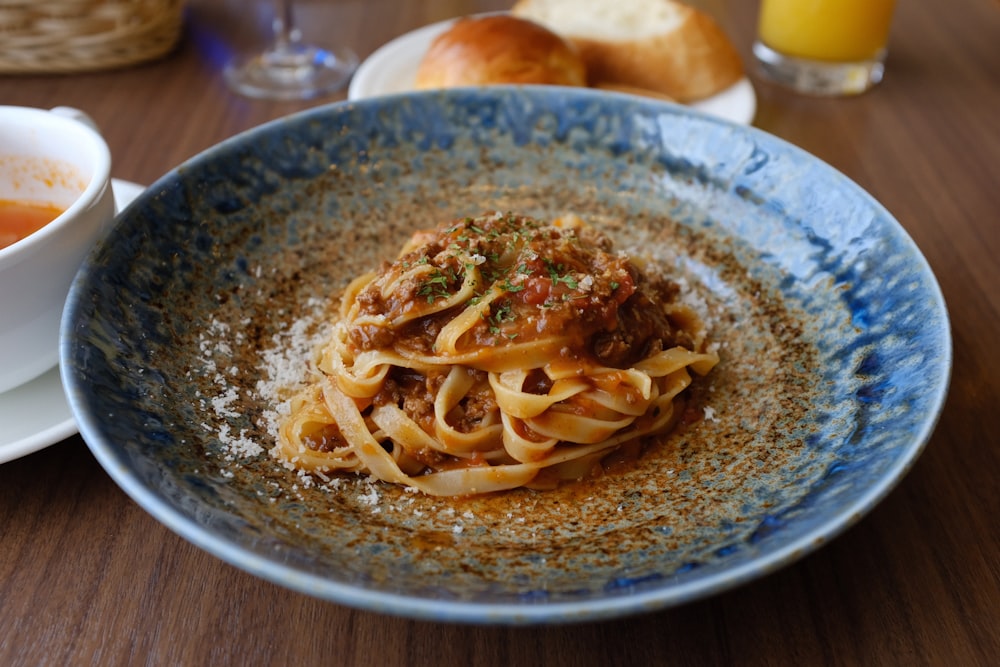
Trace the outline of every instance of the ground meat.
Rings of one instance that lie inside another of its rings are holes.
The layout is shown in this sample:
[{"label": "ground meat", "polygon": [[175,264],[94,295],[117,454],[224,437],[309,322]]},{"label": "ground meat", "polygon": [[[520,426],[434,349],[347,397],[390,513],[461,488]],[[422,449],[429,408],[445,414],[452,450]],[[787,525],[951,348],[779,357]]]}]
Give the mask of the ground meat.
[{"label": "ground meat", "polygon": [[485,373],[476,370],[477,383],[457,407],[449,417],[449,423],[460,432],[468,433],[479,427],[482,421],[499,410],[494,394],[489,384]]},{"label": "ground meat", "polygon": [[373,399],[373,405],[394,405],[400,408],[428,433],[433,433],[434,409],[434,399],[446,377],[446,373],[430,373],[426,375],[404,368],[394,367],[383,383],[381,390]]},{"label": "ground meat", "polygon": [[654,353],[681,343],[678,334],[682,333],[671,323],[666,307],[675,299],[679,289],[674,283],[663,280],[649,280],[636,272],[637,287],[635,292],[617,311],[617,325],[614,329],[598,332],[593,339],[592,352],[601,363],[614,368],[625,368]]},{"label": "ground meat", "polygon": [[[493,295],[486,309],[477,310],[463,341],[464,349],[487,348],[528,342],[557,335],[566,339],[571,358],[592,357],[604,366],[627,367],[651,351],[675,346],[679,327],[671,322],[668,311],[679,289],[671,282],[645,275],[628,257],[614,251],[609,237],[573,218],[554,225],[522,216],[500,213],[462,219],[415,235],[398,260],[383,267],[375,279],[360,291],[356,300],[366,317],[348,332],[352,343],[360,350],[387,348],[423,354],[433,353],[435,341],[444,326],[488,295]],[[456,304],[448,300],[471,285],[472,295]],[[371,324],[372,315],[384,318],[385,327]]]},{"label": "ground meat", "polygon": [[388,348],[392,345],[395,339],[395,333],[390,327],[370,324],[362,324],[350,328],[348,332],[352,342],[357,348],[363,350]]}]

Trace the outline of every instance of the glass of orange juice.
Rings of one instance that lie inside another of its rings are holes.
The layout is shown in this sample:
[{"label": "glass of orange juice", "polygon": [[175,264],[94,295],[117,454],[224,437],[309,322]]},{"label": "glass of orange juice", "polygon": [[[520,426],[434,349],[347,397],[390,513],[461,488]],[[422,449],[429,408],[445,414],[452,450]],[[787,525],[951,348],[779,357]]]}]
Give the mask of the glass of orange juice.
[{"label": "glass of orange juice", "polygon": [[758,36],[752,49],[764,76],[802,92],[820,95],[851,95],[866,91],[882,79],[890,27],[896,0],[761,0],[758,22]]}]

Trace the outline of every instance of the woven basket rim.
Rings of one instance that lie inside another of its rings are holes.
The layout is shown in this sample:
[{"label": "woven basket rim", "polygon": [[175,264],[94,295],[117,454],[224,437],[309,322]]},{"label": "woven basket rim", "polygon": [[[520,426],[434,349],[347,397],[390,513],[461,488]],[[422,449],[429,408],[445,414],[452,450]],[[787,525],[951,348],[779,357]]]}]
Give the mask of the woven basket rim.
[{"label": "woven basket rim", "polygon": [[184,0],[45,0],[44,4],[34,0],[0,0],[0,74],[83,72],[122,67],[152,60],[164,56],[176,46],[182,33]]}]

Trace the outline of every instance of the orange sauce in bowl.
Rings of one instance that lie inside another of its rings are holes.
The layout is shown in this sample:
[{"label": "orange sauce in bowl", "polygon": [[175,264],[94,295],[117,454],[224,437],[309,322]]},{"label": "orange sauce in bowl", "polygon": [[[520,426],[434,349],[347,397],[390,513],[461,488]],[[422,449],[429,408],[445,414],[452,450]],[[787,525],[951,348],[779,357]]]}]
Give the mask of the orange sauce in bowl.
[{"label": "orange sauce in bowl", "polygon": [[59,216],[63,211],[58,207],[45,203],[0,200],[0,249],[7,247],[33,233]]}]

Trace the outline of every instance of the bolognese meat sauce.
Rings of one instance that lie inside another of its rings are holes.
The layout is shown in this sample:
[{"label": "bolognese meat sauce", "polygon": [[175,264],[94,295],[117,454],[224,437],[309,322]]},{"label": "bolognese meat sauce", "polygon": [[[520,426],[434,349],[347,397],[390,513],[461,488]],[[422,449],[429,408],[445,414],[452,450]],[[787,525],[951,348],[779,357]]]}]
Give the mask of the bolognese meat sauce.
[{"label": "bolognese meat sauce", "polygon": [[454,294],[462,285],[467,272],[475,268],[483,281],[475,286],[476,298],[455,308],[475,307],[477,299],[494,289],[502,293],[469,331],[470,345],[495,346],[528,341],[557,332],[573,341],[561,354],[575,358],[583,356],[602,366],[625,368],[652,353],[678,345],[690,347],[691,343],[683,328],[674,324],[664,304],[675,302],[679,287],[669,280],[645,275],[627,256],[614,252],[608,237],[570,215],[550,225],[527,216],[497,213],[457,220],[433,230],[417,233],[397,260],[379,272],[389,281],[411,275],[413,266],[424,265],[427,269],[418,276],[400,279],[387,296],[378,289],[386,283],[372,283],[357,295],[362,312],[385,314],[385,324],[357,326],[348,333],[359,350],[383,348],[395,342],[414,349],[429,350],[442,327],[456,315],[442,310],[412,321],[397,330],[390,325],[395,316],[406,314]]}]

